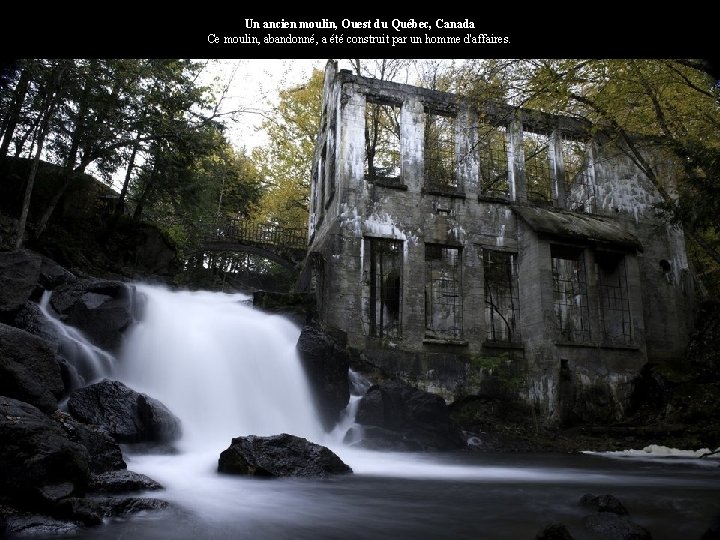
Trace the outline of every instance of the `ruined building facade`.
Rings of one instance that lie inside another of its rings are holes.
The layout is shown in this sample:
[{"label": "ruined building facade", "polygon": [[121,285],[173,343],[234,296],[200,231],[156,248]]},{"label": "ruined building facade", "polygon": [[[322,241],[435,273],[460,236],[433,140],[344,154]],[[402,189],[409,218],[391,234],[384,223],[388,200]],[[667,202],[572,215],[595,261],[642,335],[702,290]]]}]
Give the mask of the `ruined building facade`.
[{"label": "ruined building facade", "polygon": [[[474,103],[451,94],[356,76],[329,62],[326,69],[321,123],[312,172],[308,255],[321,321],[346,332],[349,344],[363,351],[371,362],[449,400],[489,389],[492,381],[527,401],[548,422],[560,421],[570,408],[582,416],[583,406],[618,419],[626,406],[631,382],[646,362],[682,359],[692,321],[693,289],[682,231],[655,218],[654,205],[661,200],[658,192],[620,146],[595,135],[585,122],[506,106]],[[658,153],[645,153],[662,180],[672,186],[673,164]]]}]

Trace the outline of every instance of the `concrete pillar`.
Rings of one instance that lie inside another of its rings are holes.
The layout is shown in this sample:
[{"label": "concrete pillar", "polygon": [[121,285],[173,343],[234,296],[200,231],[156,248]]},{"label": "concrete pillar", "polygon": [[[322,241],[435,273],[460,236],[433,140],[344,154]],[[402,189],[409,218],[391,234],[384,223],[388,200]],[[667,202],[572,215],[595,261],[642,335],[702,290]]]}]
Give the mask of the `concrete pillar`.
[{"label": "concrete pillar", "polygon": [[400,119],[401,140],[400,145],[403,180],[408,189],[408,193],[418,193],[422,190],[423,176],[424,132],[424,108],[422,103],[415,99],[408,99],[402,104]]},{"label": "concrete pillar", "polygon": [[549,146],[548,150],[549,166],[551,181],[551,193],[554,207],[559,208],[566,208],[567,197],[566,196],[565,169],[562,148],[562,141],[560,132],[556,129],[551,134],[549,138]]},{"label": "concrete pillar", "polygon": [[476,143],[477,139],[477,123],[469,108],[464,108],[457,114],[455,141],[457,165],[458,182],[460,187],[460,191],[464,192],[467,196],[477,196],[478,192],[478,162],[477,147]]},{"label": "concrete pillar", "polygon": [[522,124],[519,118],[516,116],[509,125],[507,133],[508,139],[508,172],[509,192],[510,200],[523,203],[527,202],[527,187],[525,175],[525,171],[524,154],[522,142]]}]

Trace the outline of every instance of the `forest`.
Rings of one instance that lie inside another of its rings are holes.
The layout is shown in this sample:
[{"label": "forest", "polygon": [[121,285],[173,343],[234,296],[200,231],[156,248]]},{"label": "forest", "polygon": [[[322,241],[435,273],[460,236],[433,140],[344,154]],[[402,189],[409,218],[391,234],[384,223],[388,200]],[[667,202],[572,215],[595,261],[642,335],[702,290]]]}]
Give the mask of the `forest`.
[{"label": "forest", "polygon": [[[268,143],[248,150],[234,146],[226,134],[229,126],[247,111],[229,110],[224,106],[229,84],[208,84],[202,74],[213,68],[212,61],[124,59],[30,59],[17,61],[3,71],[0,92],[0,162],[2,166],[2,212],[15,221],[6,227],[3,243],[8,247],[57,245],[53,230],[68,228],[72,212],[63,212],[70,195],[91,192],[105,201],[104,216],[92,230],[101,245],[132,223],[149,223],[159,228],[186,263],[203,237],[216,224],[229,218],[296,229],[307,228],[310,167],[320,115],[322,72],[307,73],[305,84],[277,89],[277,98],[263,114],[262,130]],[[357,59],[344,61],[357,74],[457,93],[479,103],[493,101],[591,120],[593,128],[625,143],[634,161],[664,196],[655,211],[684,228],[695,268],[709,295],[718,294],[720,251],[718,223],[720,148],[720,90],[703,60],[440,60]],[[677,163],[679,183],[673,187],[641,155],[645,144],[660,145]],[[262,272],[277,270],[255,257],[217,262],[216,269],[234,270],[251,265]],[[371,129],[394,120],[377,116]],[[368,155],[382,153],[382,149],[368,148]],[[111,264],[98,262],[108,272]]]},{"label": "forest", "polygon": [[[720,538],[717,459],[720,441],[720,355],[720,82],[711,65],[701,59],[343,59],[326,87],[320,69],[309,69],[299,83],[283,76],[258,104],[234,106],[233,94],[253,91],[229,61],[185,59],[48,58],[14,60],[0,71],[0,465],[0,535],[171,538],[378,538],[643,538]],[[601,165],[623,190],[640,176],[655,202],[639,213],[603,204],[599,213],[558,202],[560,189],[590,169],[593,143],[613,150]],[[298,259],[283,265],[257,249],[233,250],[221,241],[247,231],[293,241]],[[376,214],[391,199],[398,224],[414,212],[419,241]],[[591,224],[588,235],[552,231],[536,216]],[[670,256],[642,252],[659,244],[681,254],[682,280],[672,275]],[[455,217],[462,212],[478,231],[453,244]],[[464,158],[476,180],[467,199],[461,185]],[[370,196],[344,199],[352,182]],[[315,290],[298,292],[302,267]],[[544,174],[562,151],[560,173]],[[626,233],[639,223],[646,243]],[[517,295],[520,258],[524,298]],[[505,222],[515,227],[505,247]],[[606,223],[612,234],[592,238]],[[261,118],[248,129],[248,114]],[[513,122],[528,119],[526,131]]]}]

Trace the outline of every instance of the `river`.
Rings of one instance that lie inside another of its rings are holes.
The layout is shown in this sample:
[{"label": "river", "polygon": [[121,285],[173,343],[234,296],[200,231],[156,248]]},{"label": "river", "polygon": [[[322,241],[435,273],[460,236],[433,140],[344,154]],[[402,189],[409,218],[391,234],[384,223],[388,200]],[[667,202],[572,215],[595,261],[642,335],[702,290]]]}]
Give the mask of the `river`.
[{"label": "river", "polygon": [[[149,475],[167,488],[163,491],[145,494],[172,502],[170,510],[118,520],[82,532],[80,538],[202,539],[350,539],[381,538],[416,539],[457,538],[516,539],[531,538],[550,521],[563,521],[576,539],[598,539],[584,528],[581,520],[591,512],[577,504],[583,493],[613,494],[624,503],[633,521],[649,530],[655,540],[698,539],[720,513],[720,469],[716,460],[641,457],[613,458],[598,455],[449,453],[419,454],[368,452],[341,444],[341,434],[324,433],[311,405],[312,399],[294,349],[300,329],[282,316],[264,314],[250,307],[248,296],[201,292],[171,292],[155,286],[138,285],[138,290],[145,298],[142,321],[131,328],[111,376],[162,401],[182,419],[184,432],[176,453],[151,455],[125,452],[129,469]],[[217,457],[236,435],[290,433],[330,446],[355,472],[325,480],[291,479],[260,480],[216,474]]]}]

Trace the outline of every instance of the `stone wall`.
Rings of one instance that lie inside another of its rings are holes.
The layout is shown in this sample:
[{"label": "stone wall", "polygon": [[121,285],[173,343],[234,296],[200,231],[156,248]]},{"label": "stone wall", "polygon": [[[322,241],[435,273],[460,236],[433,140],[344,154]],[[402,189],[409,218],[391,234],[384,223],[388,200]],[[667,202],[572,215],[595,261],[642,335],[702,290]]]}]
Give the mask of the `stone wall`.
[{"label": "stone wall", "polygon": [[[694,293],[681,230],[671,228],[654,217],[652,206],[659,200],[657,191],[624,153],[608,141],[592,137],[588,126],[576,120],[491,104],[483,111],[451,94],[355,76],[327,64],[322,127],[318,140],[312,179],[309,242],[321,322],[347,332],[349,345],[363,351],[375,364],[449,400],[480,392],[501,365],[513,382],[518,397],[534,405],[551,423],[564,419],[568,404],[593,396],[617,417],[623,415],[630,381],[647,361],[682,358],[692,320]],[[489,340],[483,251],[517,254],[519,307],[514,313],[517,327],[510,342]],[[391,105],[399,113],[400,175],[388,181],[366,177],[366,108],[369,102]],[[582,339],[567,344],[560,337],[557,293],[551,260],[557,250],[574,250],[584,266],[587,314],[572,323],[586,326]],[[485,121],[504,126],[507,148],[507,198],[487,197],[480,170],[478,119],[481,112]],[[436,189],[425,176],[425,137],[433,114],[452,117],[456,173],[448,189]],[[546,134],[551,199],[542,207],[529,200],[523,132]],[[387,285],[376,277],[383,269],[378,239],[390,241],[401,253],[387,256],[391,264],[400,266],[400,292],[392,298],[400,305],[395,326],[382,327]],[[571,181],[565,181],[564,140],[580,140],[588,150],[584,171]],[[606,274],[617,280],[620,298],[610,297]],[[621,322],[611,322],[610,302],[620,305]],[[623,335],[619,345],[609,339],[611,325]],[[657,161],[670,184],[672,167]],[[437,299],[460,308],[438,308]],[[459,265],[448,263],[457,252]],[[429,276],[440,285],[428,285]]]}]

